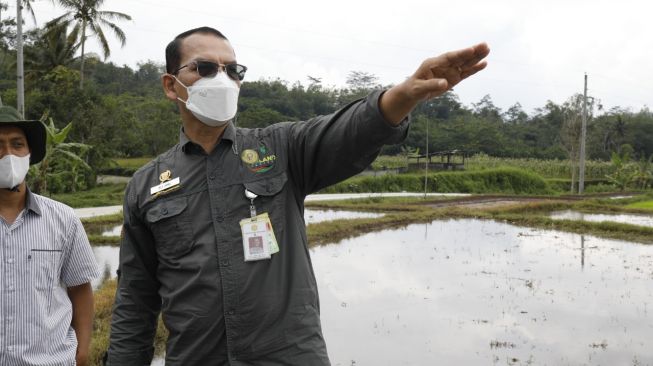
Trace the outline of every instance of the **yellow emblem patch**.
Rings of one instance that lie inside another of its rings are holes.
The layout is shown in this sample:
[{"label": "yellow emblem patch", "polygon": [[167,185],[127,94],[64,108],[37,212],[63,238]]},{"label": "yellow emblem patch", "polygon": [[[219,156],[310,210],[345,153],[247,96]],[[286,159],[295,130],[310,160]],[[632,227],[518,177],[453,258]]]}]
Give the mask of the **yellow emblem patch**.
[{"label": "yellow emblem patch", "polygon": [[257,162],[259,158],[258,154],[255,150],[249,149],[245,149],[241,154],[241,160],[247,164],[253,164]]},{"label": "yellow emblem patch", "polygon": [[159,177],[160,181],[161,182],[165,182],[171,179],[171,171],[169,170],[165,170],[167,171],[162,172]]}]

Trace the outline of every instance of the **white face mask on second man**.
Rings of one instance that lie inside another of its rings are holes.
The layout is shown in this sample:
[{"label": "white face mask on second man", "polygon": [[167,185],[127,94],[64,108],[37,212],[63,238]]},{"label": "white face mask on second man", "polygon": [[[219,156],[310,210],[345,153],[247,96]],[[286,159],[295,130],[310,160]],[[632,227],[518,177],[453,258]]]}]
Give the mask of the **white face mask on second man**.
[{"label": "white face mask on second man", "polygon": [[225,125],[236,116],[239,91],[239,86],[235,81],[228,77],[226,72],[218,72],[212,77],[205,77],[197,81],[191,86],[186,86],[175,77],[178,82],[187,89],[188,98],[185,102],[179,98],[178,99],[186,104],[186,108],[191,111],[196,118],[208,126],[216,127]]},{"label": "white face mask on second man", "polygon": [[0,188],[14,188],[23,182],[29,169],[30,161],[30,156],[29,154],[23,157],[19,157],[15,155],[6,155],[0,159]]}]

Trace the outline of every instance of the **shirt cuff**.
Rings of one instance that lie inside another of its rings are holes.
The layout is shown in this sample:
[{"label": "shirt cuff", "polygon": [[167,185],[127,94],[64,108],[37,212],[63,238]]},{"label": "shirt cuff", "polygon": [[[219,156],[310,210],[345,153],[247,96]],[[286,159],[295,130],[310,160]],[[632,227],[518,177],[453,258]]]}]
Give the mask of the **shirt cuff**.
[{"label": "shirt cuff", "polygon": [[411,118],[410,114],[403,119],[397,126],[388,121],[382,113],[379,106],[381,97],[387,90],[381,90],[370,93],[367,97],[365,103],[367,108],[372,111],[373,118],[367,121],[370,127],[368,130],[371,135],[371,139],[378,141],[384,145],[389,145],[401,143],[407,138]]}]

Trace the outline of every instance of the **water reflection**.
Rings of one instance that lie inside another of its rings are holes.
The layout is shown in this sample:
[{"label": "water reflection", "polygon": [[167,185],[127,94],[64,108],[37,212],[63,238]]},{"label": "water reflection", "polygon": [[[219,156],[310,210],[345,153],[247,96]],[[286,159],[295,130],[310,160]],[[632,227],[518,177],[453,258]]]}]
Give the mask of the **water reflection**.
[{"label": "water reflection", "polygon": [[591,214],[568,210],[563,211],[558,211],[551,213],[551,218],[556,219],[579,220],[597,222],[607,221],[623,223],[636,225],[653,227],[653,216],[630,214]]},{"label": "water reflection", "polygon": [[584,268],[585,258],[585,236],[583,235],[581,235],[581,249],[580,247],[581,253],[581,268]]},{"label": "water reflection", "polygon": [[617,200],[622,199],[626,199],[634,197],[635,196],[629,195],[621,195],[617,196],[613,196],[609,197],[610,199]]},{"label": "water reflection", "polygon": [[558,232],[526,229],[499,223],[474,220],[453,221],[438,221],[428,225],[426,239],[423,225],[412,225],[405,229],[375,233],[313,249],[312,255],[320,290],[323,329],[333,365],[433,365],[541,364],[560,365],[600,364],[615,365],[653,363],[653,356],[647,343],[653,328],[653,320],[648,308],[653,300],[653,247]]},{"label": "water reflection", "polygon": [[377,218],[385,215],[379,213],[363,212],[352,211],[336,210],[327,210],[305,209],[304,216],[305,223],[308,225],[309,224],[335,220],[340,219],[372,218]]},{"label": "water reflection", "polygon": [[104,236],[120,236],[122,228],[122,223],[121,225],[107,226],[104,227],[101,235]]},{"label": "water reflection", "polygon": [[91,282],[94,289],[97,289],[104,280],[108,278],[116,278],[116,270],[118,269],[119,259],[119,248],[114,246],[93,246],[92,248],[97,262],[101,271],[103,272],[103,276]]}]

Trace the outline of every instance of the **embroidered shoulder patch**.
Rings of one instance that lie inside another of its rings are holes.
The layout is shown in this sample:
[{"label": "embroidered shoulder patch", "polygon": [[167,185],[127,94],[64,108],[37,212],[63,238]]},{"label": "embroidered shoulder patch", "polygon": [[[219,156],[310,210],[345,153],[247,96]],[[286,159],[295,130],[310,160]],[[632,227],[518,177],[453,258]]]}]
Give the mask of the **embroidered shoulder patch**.
[{"label": "embroidered shoulder patch", "polygon": [[268,149],[264,146],[260,146],[258,150],[248,149],[244,150],[241,154],[241,159],[245,164],[249,170],[255,173],[262,173],[272,169],[276,161],[276,155],[268,152]]}]

